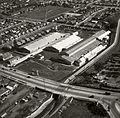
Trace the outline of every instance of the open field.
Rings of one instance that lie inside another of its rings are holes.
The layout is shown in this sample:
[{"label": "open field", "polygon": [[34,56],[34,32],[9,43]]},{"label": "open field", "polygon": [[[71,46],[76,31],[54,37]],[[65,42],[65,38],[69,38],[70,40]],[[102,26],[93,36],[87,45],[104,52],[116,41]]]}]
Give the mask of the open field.
[{"label": "open field", "polygon": [[[81,101],[77,100],[73,100],[71,104],[67,103],[66,105],[62,107],[60,111],[61,111],[63,112],[58,112],[53,116],[50,118],[108,118],[110,117],[106,114],[106,110],[105,113],[104,110],[104,109],[101,108],[106,115],[104,116],[100,115],[102,116],[98,115],[95,115],[92,113],[91,112],[88,108],[88,104],[92,103],[93,102],[88,103],[90,102],[79,100]],[[97,106],[93,107],[97,109]]]},{"label": "open field", "polygon": [[[32,74],[33,70],[35,72],[37,70],[39,74],[39,76],[47,78],[52,80],[59,81],[63,81],[64,78],[72,72],[72,69],[68,70],[64,69],[62,66],[57,69],[54,70],[54,69],[44,65],[44,64],[38,62],[32,61],[34,60],[31,60],[27,61],[19,65],[17,68],[18,69],[22,71],[29,73],[27,74]],[[63,69],[59,69],[61,68],[62,68]]]},{"label": "open field", "polygon": [[55,16],[68,11],[71,9],[69,8],[62,7],[56,6],[48,6],[46,7],[40,7],[30,12],[27,12],[19,16],[20,18],[24,18],[25,19],[26,18],[31,19],[44,20]]}]

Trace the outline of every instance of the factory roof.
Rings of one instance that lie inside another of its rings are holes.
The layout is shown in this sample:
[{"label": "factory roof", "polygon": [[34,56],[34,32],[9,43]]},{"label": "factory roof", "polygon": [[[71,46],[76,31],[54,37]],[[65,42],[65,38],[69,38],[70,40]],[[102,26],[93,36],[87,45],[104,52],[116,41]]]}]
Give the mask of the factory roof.
[{"label": "factory roof", "polygon": [[95,48],[100,44],[100,41],[96,40],[94,40],[92,41],[86,45],[81,46],[81,47],[69,55],[75,58],[80,58],[81,56],[86,54],[91,51]]},{"label": "factory roof", "polygon": [[23,48],[29,51],[29,52],[33,52],[41,48],[43,48],[43,47],[55,42],[55,40],[59,39],[60,38],[66,34],[59,33],[57,32],[53,32],[55,33],[49,34],[49,35],[42,38],[40,38],[36,40],[34,40],[34,41],[20,47],[21,48]]},{"label": "factory roof", "polygon": [[85,40],[83,40],[75,45],[74,45],[66,50],[66,52],[65,50],[66,54],[70,55],[68,56],[76,55],[76,54],[81,52],[82,53],[88,51],[96,46],[100,44],[100,40],[97,39],[101,39],[106,36],[110,33],[110,31],[106,31],[102,30],[96,33],[92,36],[89,38]]},{"label": "factory roof", "polygon": [[110,31],[100,30],[102,31],[100,31],[93,35],[93,37],[95,37],[99,39],[101,39],[110,34]]},{"label": "factory roof", "polygon": [[59,42],[55,44],[52,45],[52,47],[56,49],[60,52],[63,50],[61,49],[67,49],[72,46],[81,41],[82,40],[84,39],[81,39],[78,35],[77,37],[74,33],[73,35],[71,35],[66,38],[65,38]]},{"label": "factory roof", "polygon": [[[68,54],[70,57],[72,55],[82,48],[83,48],[83,45],[85,48],[85,45],[89,45],[87,44],[94,42],[96,39],[92,37],[91,38],[84,40],[69,48],[65,51],[67,55]],[[91,41],[92,41],[93,42],[91,42]]]}]

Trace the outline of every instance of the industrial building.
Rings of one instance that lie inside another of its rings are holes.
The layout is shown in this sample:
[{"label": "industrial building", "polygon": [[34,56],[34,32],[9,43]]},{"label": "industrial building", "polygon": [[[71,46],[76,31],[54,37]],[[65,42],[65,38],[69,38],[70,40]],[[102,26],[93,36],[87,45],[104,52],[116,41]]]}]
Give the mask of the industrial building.
[{"label": "industrial building", "polygon": [[112,32],[108,31],[102,30],[98,32],[93,35],[92,37],[98,38],[99,40],[103,40],[103,38],[109,39],[109,34]]},{"label": "industrial building", "polygon": [[91,38],[85,39],[81,39],[81,38],[74,34],[55,44],[45,48],[43,53],[45,57],[49,56],[49,59],[62,63],[69,65],[74,64],[79,66],[79,65],[81,66],[93,58],[103,50],[106,48],[108,43],[107,42],[109,38],[109,36],[111,32],[110,31],[106,31],[102,30],[89,37]]},{"label": "industrial building", "polygon": [[[85,54],[89,51],[93,49],[99,45],[100,43],[100,41],[98,40],[95,39],[97,38],[91,37],[88,39],[86,39],[86,40],[79,43],[78,44],[71,47],[67,50],[65,51],[66,55],[70,56],[77,55],[78,52],[80,55],[83,54]],[[80,54],[80,53],[81,53],[82,54]]]},{"label": "industrial building", "polygon": [[69,65],[74,64],[81,65],[85,64],[85,62],[90,60],[96,56],[96,55],[107,47],[107,41],[109,38],[110,31],[107,31],[101,30],[89,38],[87,39],[83,39],[78,36],[78,32],[75,32],[71,34],[69,33],[63,33],[55,32],[41,38],[33,41],[20,47],[20,51],[26,52],[29,53],[29,54],[21,58],[14,58],[9,60],[9,64],[10,66],[14,66],[22,62],[28,58],[30,58],[32,54],[32,56],[41,52],[45,59],[46,58],[52,60]]},{"label": "industrial building", "polygon": [[76,64],[81,66],[93,58],[103,50],[107,47],[107,42],[105,41],[109,39],[109,37],[110,31],[106,31],[102,30],[98,32],[89,38],[88,39],[81,41],[83,42],[78,43],[75,45],[71,47],[67,50],[64,51],[65,55],[61,57],[64,59],[66,59],[64,60],[69,62],[66,62],[72,64],[76,62]]},{"label": "industrial building", "polygon": [[64,37],[62,40],[58,42],[53,44],[53,45],[50,46],[43,50],[45,50],[52,51],[60,53],[58,52],[60,52],[69,48],[74,45],[83,40],[83,39],[78,36],[77,37],[78,32],[77,32],[73,33],[74,34],[67,36],[69,37]]},{"label": "industrial building", "polygon": [[65,36],[66,34],[55,32],[53,33],[52,33],[48,35],[33,41],[22,46],[21,46],[19,50],[24,52],[31,53],[37,51],[39,49],[43,48],[43,47],[51,45],[51,44],[56,42],[60,40],[59,39]]}]

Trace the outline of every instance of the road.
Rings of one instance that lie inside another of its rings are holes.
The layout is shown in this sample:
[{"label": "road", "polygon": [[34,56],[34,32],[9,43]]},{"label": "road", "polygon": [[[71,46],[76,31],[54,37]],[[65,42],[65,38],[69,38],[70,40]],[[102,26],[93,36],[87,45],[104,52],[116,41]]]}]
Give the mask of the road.
[{"label": "road", "polygon": [[[120,95],[120,93],[118,92],[111,92],[111,95],[105,95],[105,92],[107,91],[95,89],[82,87],[74,86],[66,84],[66,83],[70,82],[63,83],[55,82],[55,81],[40,77],[31,76],[18,70],[13,70],[7,67],[4,67],[0,66],[0,73],[5,76],[8,76],[10,78],[21,81],[25,82],[25,83],[34,87],[39,87],[37,88],[43,89],[47,91],[49,91],[53,93],[58,94],[69,97],[73,97],[79,99],[84,99],[97,101],[101,99],[102,97],[105,100],[112,101],[116,99],[119,99]],[[119,40],[120,36],[118,35],[117,34],[113,44],[104,51],[99,55],[97,56],[101,56],[99,58],[105,54],[109,51],[119,45]],[[87,66],[79,69],[79,70],[69,77],[68,76],[68,80],[71,80],[76,75],[85,69],[90,65]],[[94,95],[94,98],[90,98],[88,97],[92,95]],[[119,28],[120,30],[120,24],[119,24],[117,29]],[[120,20],[119,21],[120,23]],[[118,30],[117,31],[118,33]]]},{"label": "road", "polygon": [[120,101],[115,100],[111,101],[107,100],[103,100],[98,102],[105,108],[103,109],[107,109],[106,110],[111,117],[112,118],[119,118],[120,116]]},{"label": "road", "polygon": [[27,117],[25,118],[34,118],[38,116],[42,111],[43,113],[43,111],[54,99],[53,97],[52,99],[52,95],[50,99],[49,99],[40,106],[37,110]]},{"label": "road", "polygon": [[110,96],[106,95],[105,94],[106,91],[102,90],[98,90],[90,88],[80,87],[67,84],[56,82],[55,81],[44,78],[32,76],[29,76],[28,74],[20,72],[21,71],[15,70],[17,71],[11,70],[8,68],[6,68],[0,67],[0,74],[6,76],[6,74],[9,78],[22,81],[34,87],[37,87],[41,89],[44,89],[53,93],[63,95],[68,97],[81,98],[86,98],[90,96],[90,95],[94,95],[96,99],[97,98],[103,97],[107,99],[115,99],[119,98],[120,94],[120,93],[115,92],[111,92],[111,95]]},{"label": "road", "polygon": [[[105,91],[103,90],[98,90],[89,88],[81,87],[74,86],[62,83],[57,82],[50,80],[46,80],[48,79],[38,77],[30,76],[25,73],[21,73],[20,71],[16,70],[17,71],[11,70],[7,68],[2,69],[3,67],[0,67],[0,74],[6,76],[6,75],[10,78],[15,80],[19,80],[25,82],[29,85],[34,87],[38,87],[38,88],[46,90],[56,94],[59,94],[63,96],[72,97],[79,99],[84,99],[93,101],[97,101],[102,98],[105,100],[113,101],[114,100],[119,98],[120,97],[120,93],[115,92],[111,92],[111,95],[105,95]],[[89,98],[89,96],[92,96],[90,95],[94,95],[94,98]]]},{"label": "road", "polygon": [[[84,99],[96,101],[100,100],[102,97],[105,100],[112,101],[120,98],[120,93],[118,92],[109,92],[112,94],[108,95],[105,95],[105,92],[107,91],[95,89],[82,87],[75,86],[67,84],[66,83],[70,82],[63,83],[55,82],[55,81],[40,77],[31,76],[18,70],[13,70],[7,67],[4,67],[0,66],[0,74],[8,77],[12,79],[25,82],[25,83],[34,87],[37,87],[53,93],[58,94],[69,97],[73,97],[79,99]],[[105,54],[110,51],[117,46],[119,46],[119,41],[118,39],[120,38],[119,34],[118,36],[117,34],[113,44],[104,51],[99,55],[98,54],[99,58],[103,56]],[[86,66],[86,67],[84,66],[81,70],[81,68],[76,72],[67,79],[70,80],[71,80],[75,75],[79,73],[85,69],[90,65]],[[115,117],[115,118],[119,117],[119,114],[116,114],[116,111],[114,115]],[[92,95],[94,95],[94,98],[90,98],[88,97]],[[117,28],[118,29],[120,29],[120,24],[119,24]],[[117,33],[119,33],[119,30],[117,30]],[[119,22],[120,23],[120,19]]]},{"label": "road", "polygon": [[[120,118],[120,112],[119,111],[120,109],[119,110],[120,106],[118,106],[118,104],[117,105],[118,101],[113,101],[110,103],[110,108],[111,108],[110,110],[111,110],[111,113],[114,114],[115,118]],[[119,108],[118,107],[119,107]]]},{"label": "road", "polygon": [[109,8],[106,7],[102,9],[92,13],[93,14],[91,14],[86,18],[82,21],[75,25],[76,26],[74,27],[79,26],[83,23],[90,21],[96,14],[102,12],[107,9]]},{"label": "road", "polygon": [[[108,55],[106,54],[112,51],[112,50],[118,47],[119,47],[120,43],[119,38],[120,40],[120,36],[119,36],[120,34],[119,33],[119,30],[118,29],[120,29],[120,25],[119,23],[117,29],[116,33],[117,35],[118,33],[119,35],[118,35],[115,36],[115,39],[112,45],[110,46],[98,55],[88,63],[81,68],[79,69],[69,77],[67,79],[64,83],[68,83],[74,80],[75,78],[75,76],[84,71],[95,63],[102,58],[104,58],[105,55]],[[120,23],[120,20],[119,21]]]},{"label": "road", "polygon": [[[120,93],[118,92],[109,92],[112,94],[108,95],[105,95],[106,90],[91,89],[93,88],[80,87],[67,84],[68,83],[74,79],[76,75],[85,70],[90,66],[94,64],[96,62],[108,52],[109,52],[119,44],[118,40],[116,39],[120,38],[120,36],[115,36],[119,38],[115,39],[114,43],[104,51],[95,58],[88,63],[83,67],[79,69],[69,77],[68,78],[65,82],[66,83],[61,83],[50,80],[45,78],[39,77],[31,76],[18,70],[12,70],[9,68],[0,66],[0,74],[8,77],[15,80],[24,82],[28,85],[32,86],[33,87],[37,87],[53,93],[62,95],[68,97],[73,97],[79,99],[84,99],[93,101],[97,101],[101,99],[102,97],[104,100],[105,101],[113,101],[120,98]],[[115,118],[119,118],[120,114],[117,109],[116,106],[116,102],[110,102],[111,110],[111,112]],[[83,22],[85,22],[92,18],[95,14],[102,11],[106,9],[106,8],[94,13],[84,20]],[[94,95],[94,98],[90,98],[91,95]],[[28,57],[31,56],[30,54]],[[105,103],[108,104],[110,103]],[[120,27],[119,25],[118,27]],[[120,20],[119,21],[120,23]]]}]

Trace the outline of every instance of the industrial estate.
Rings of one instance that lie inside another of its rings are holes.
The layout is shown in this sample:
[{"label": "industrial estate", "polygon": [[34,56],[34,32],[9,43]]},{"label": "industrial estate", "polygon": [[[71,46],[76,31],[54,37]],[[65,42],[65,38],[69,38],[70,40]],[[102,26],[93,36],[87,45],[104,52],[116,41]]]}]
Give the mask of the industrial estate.
[{"label": "industrial estate", "polygon": [[120,118],[120,0],[1,0],[0,3],[0,118],[91,118]]}]

